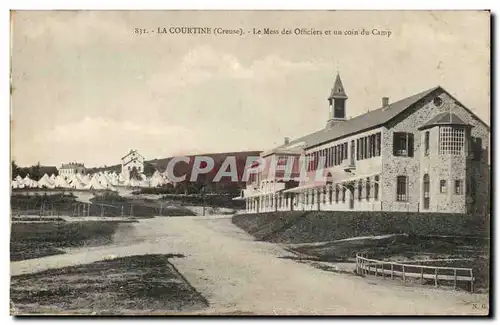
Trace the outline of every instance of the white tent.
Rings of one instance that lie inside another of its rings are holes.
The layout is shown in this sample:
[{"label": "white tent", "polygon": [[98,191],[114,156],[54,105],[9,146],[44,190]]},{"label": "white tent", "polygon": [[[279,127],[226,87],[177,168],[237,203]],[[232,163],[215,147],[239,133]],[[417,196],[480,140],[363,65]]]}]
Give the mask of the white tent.
[{"label": "white tent", "polygon": [[35,188],[39,187],[37,182],[29,178],[28,174],[19,184],[22,189],[23,187],[30,188]]},{"label": "white tent", "polygon": [[164,184],[165,182],[163,176],[157,171],[155,171],[155,172],[152,176],[150,180],[150,186],[153,187],[158,187]]},{"label": "white tent", "polygon": [[52,174],[50,177],[51,180],[54,181],[55,181],[56,177],[55,174]]},{"label": "white tent", "polygon": [[63,176],[59,175],[54,179],[54,183],[55,187],[60,188],[68,188],[72,187],[68,183]]},{"label": "white tent", "polygon": [[94,175],[90,180],[90,182],[84,187],[87,189],[92,189],[97,190],[106,189],[106,187],[100,184],[96,176]]},{"label": "white tent", "polygon": [[19,188],[19,182],[15,179],[11,181],[11,187],[14,188]]},{"label": "white tent", "polygon": [[19,184],[23,182],[22,176],[21,178],[20,175],[17,175],[15,179]]},{"label": "white tent", "polygon": [[55,188],[55,185],[47,174],[44,174],[40,180],[38,182],[38,187],[42,188],[43,187],[49,188],[51,189]]}]

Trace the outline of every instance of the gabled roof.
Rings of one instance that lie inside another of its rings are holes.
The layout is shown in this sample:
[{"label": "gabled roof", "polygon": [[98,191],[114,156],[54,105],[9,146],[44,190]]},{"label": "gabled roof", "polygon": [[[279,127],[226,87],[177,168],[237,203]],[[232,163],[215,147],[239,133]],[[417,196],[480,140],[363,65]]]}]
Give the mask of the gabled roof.
[{"label": "gabled roof", "polygon": [[328,99],[337,98],[343,98],[347,99],[348,98],[345,92],[345,90],[339,74],[337,73],[333,88],[332,87],[331,93]]},{"label": "gabled roof", "polygon": [[130,150],[130,152],[121,158],[122,160],[131,155],[135,153],[138,156],[144,159],[144,157],[143,156],[139,154],[137,150]]},{"label": "gabled roof", "polygon": [[286,148],[303,141],[306,148],[312,147],[327,142],[379,126],[383,125],[391,120],[411,106],[441,87],[437,86],[419,93],[395,102],[386,107],[382,107],[377,109],[336,124],[330,128],[324,129],[297,139],[286,145],[283,145],[277,148]]},{"label": "gabled roof", "polygon": [[459,118],[456,114],[447,112],[444,112],[439,114],[435,116],[419,128],[419,130],[427,128],[438,125],[461,125],[465,126],[469,125]]}]

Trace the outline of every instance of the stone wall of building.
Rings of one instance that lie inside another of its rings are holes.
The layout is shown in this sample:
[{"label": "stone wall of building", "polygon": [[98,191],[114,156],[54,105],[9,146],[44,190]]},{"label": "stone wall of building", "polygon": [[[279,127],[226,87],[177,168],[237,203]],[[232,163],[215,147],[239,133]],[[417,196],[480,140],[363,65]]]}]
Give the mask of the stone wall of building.
[{"label": "stone wall of building", "polygon": [[[489,201],[488,183],[489,179],[488,166],[488,145],[489,130],[484,125],[446,93],[440,91],[431,96],[425,98],[394,120],[389,123],[382,133],[382,168],[383,172],[381,189],[382,195],[382,211],[423,211],[423,175],[428,172],[430,179],[430,211],[467,213],[469,209],[470,212],[485,213],[484,207]],[[430,129],[430,152],[428,157],[424,156],[424,132],[417,129],[438,114],[450,111],[455,114],[465,122],[473,125],[470,136],[482,138],[483,153],[480,161],[473,161],[469,158],[468,137],[466,137],[466,147],[462,156],[442,156],[438,154],[439,142],[439,127]],[[414,150],[413,157],[401,157],[393,155],[393,132],[410,132],[414,134]],[[400,202],[396,201],[396,178],[400,175],[408,176],[408,202]],[[472,212],[465,203],[470,201],[467,197],[470,191],[471,181],[476,183],[477,202]],[[464,180],[464,195],[454,195],[454,182],[457,178]],[[447,193],[439,193],[439,182],[442,178],[447,180]],[[442,105],[436,106],[433,100],[436,95],[442,99]],[[469,176],[465,171],[470,169]]]}]

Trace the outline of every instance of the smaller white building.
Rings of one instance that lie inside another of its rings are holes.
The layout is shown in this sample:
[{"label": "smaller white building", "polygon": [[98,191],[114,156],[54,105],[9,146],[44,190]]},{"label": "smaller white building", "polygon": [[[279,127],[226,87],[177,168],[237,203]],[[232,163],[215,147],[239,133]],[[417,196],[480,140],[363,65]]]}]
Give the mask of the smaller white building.
[{"label": "smaller white building", "polygon": [[131,171],[135,168],[139,174],[143,173],[144,171],[144,158],[143,156],[139,154],[137,150],[131,150],[128,154],[121,158],[121,165],[122,163],[121,173],[127,180],[130,179],[130,175]]},{"label": "smaller white building", "polygon": [[66,164],[62,164],[60,168],[58,170],[59,175],[63,176],[63,177],[67,178],[72,175],[81,174],[85,174],[86,169],[83,163],[68,163]]}]

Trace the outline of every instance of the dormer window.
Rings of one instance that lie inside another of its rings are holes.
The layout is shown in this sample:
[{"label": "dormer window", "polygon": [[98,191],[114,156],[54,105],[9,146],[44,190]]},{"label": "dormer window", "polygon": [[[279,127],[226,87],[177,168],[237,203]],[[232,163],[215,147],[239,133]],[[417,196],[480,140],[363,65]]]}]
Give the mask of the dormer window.
[{"label": "dormer window", "polygon": [[440,126],[439,133],[439,154],[461,155],[464,153],[465,135],[465,130],[463,127],[453,126]]}]

